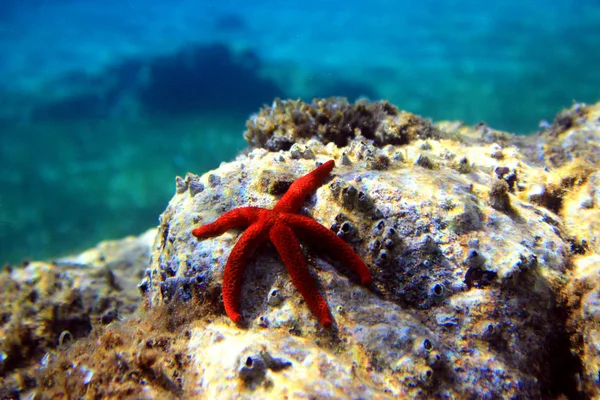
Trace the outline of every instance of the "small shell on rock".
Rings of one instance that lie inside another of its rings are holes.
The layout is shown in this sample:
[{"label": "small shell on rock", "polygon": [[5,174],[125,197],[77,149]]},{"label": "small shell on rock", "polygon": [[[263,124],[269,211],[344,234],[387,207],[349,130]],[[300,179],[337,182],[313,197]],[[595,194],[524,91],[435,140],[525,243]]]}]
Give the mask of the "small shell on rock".
[{"label": "small shell on rock", "polygon": [[282,292],[278,289],[276,288],[271,290],[268,296],[268,300],[267,301],[270,306],[277,306],[281,304],[283,302],[284,298],[281,293]]}]

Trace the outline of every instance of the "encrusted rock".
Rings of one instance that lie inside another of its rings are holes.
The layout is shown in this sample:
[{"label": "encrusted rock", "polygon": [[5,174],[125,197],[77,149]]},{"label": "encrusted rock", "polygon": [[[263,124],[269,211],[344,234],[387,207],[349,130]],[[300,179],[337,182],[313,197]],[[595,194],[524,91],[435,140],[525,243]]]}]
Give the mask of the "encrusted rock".
[{"label": "encrusted rock", "polygon": [[352,104],[341,98],[331,98],[329,99],[316,99],[309,104],[299,100],[275,100],[272,106],[265,106],[247,122],[247,129],[244,135],[251,148],[262,147],[271,151],[290,150],[295,143],[302,144],[313,137],[323,144],[332,142],[339,146],[345,146],[359,136],[372,140],[378,147],[386,144],[399,145],[406,144],[418,138],[434,138],[439,136],[439,132],[428,122],[413,114],[403,111],[399,111],[396,107],[385,101],[371,103],[363,101]]},{"label": "encrusted rock", "polygon": [[507,182],[503,180],[495,180],[492,184],[489,194],[490,204],[491,207],[499,211],[507,212],[511,209],[509,193],[509,187]]},{"label": "encrusted rock", "polygon": [[[67,387],[71,396],[290,398],[586,398],[598,397],[599,300],[600,158],[591,143],[598,143],[600,106],[577,105],[558,116],[554,124],[535,137],[519,137],[481,125],[473,127],[455,123],[431,123],[383,102],[350,104],[338,98],[307,103],[278,100],[248,121],[246,136],[251,148],[231,162],[201,176],[189,174],[177,182],[175,195],[162,215],[151,258],[140,286],[146,313],[134,319],[117,304],[92,315],[99,327],[95,337],[72,331],[61,336],[70,352],[24,354],[37,366],[20,381],[56,394]],[[192,228],[213,221],[232,208],[247,206],[271,208],[292,181],[330,158],[337,162],[329,180],[306,199],[300,212],[337,232],[366,262],[374,279],[371,289],[360,286],[355,275],[337,260],[302,242],[307,263],[333,313],[333,329],[323,329],[307,308],[272,246],[259,247],[247,266],[240,297],[244,323],[238,327],[225,316],[220,298],[223,272],[230,251],[242,232],[234,231],[198,242],[191,234]],[[62,293],[75,279],[56,286],[59,274],[49,274],[43,286]],[[0,355],[0,369],[13,374],[15,354]],[[25,281],[20,280],[22,301],[38,303]],[[117,278],[104,277],[115,292],[124,286],[117,269],[110,269]]]},{"label": "encrusted rock", "polygon": [[[181,238],[156,251],[148,280],[151,290],[148,298],[153,305],[182,301],[163,295],[161,273],[170,260],[191,260],[180,265],[174,283],[191,288],[190,278],[201,273],[203,285],[197,296],[208,299],[212,288],[218,291],[223,266],[238,235],[228,234],[198,242],[189,235],[195,225],[210,222],[229,209],[249,205],[271,208],[281,195],[262,190],[261,176],[273,166],[297,177],[314,168],[315,162],[349,157],[350,165],[336,165],[331,182],[322,186],[305,204],[304,212],[342,236],[370,266],[376,295],[356,284],[356,277],[333,259],[323,258],[318,248],[306,247],[312,268],[329,303],[336,322],[335,334],[342,339],[330,348],[338,354],[360,354],[373,369],[366,369],[368,379],[380,382],[390,379],[381,392],[344,392],[368,397],[385,392],[396,395],[404,393],[427,397],[451,393],[459,397],[480,394],[503,396],[517,393],[533,398],[550,389],[555,361],[551,353],[534,350],[557,347],[555,329],[563,323],[553,304],[552,293],[558,292],[568,264],[569,244],[556,234],[557,225],[539,220],[544,211],[521,200],[507,203],[508,183],[494,175],[497,160],[484,151],[478,155],[458,142],[451,149],[457,156],[469,154],[471,167],[468,175],[455,170],[451,160],[435,158],[436,169],[421,168],[408,162],[383,170],[370,168],[365,161],[371,145],[352,144],[341,148],[330,145],[312,146],[316,160],[297,159],[285,152],[273,153],[255,150],[218,170],[222,185],[208,188],[194,197],[175,195],[162,221],[169,226],[168,237]],[[328,334],[319,327],[293,286],[277,254],[265,247],[256,251],[256,262],[249,264],[242,289],[242,309],[248,331],[234,336],[248,338],[262,330],[324,341]],[[293,382],[279,383],[281,378],[258,367],[254,395],[259,397],[266,385],[281,395]],[[456,352],[452,349],[467,348],[497,339],[505,344],[486,349],[485,356]],[[366,194],[380,215],[361,212],[359,194]],[[210,325],[222,333],[224,325],[234,333],[236,328],[224,315]],[[542,168],[519,166],[525,178],[545,173]],[[309,358],[322,357],[322,350],[307,344],[303,348]],[[330,392],[317,385],[303,391],[320,398]],[[268,347],[270,353],[282,352],[285,341],[271,340]],[[502,162],[511,167],[523,162],[507,151]],[[343,381],[344,358],[333,378],[334,386]],[[410,154],[420,154],[422,146],[417,143],[402,146]],[[215,208],[208,199],[227,198],[227,208]],[[536,263],[518,268],[520,256],[536,258]],[[275,308],[269,291],[276,287],[282,293]],[[442,208],[435,205],[450,200],[459,206]],[[495,359],[493,373],[482,361]],[[242,164],[246,178],[240,183],[237,178]],[[537,304],[524,315],[522,311],[525,304]],[[538,221],[534,230],[521,221]],[[431,360],[424,349],[430,347],[436,354]],[[201,338],[206,330],[196,329],[195,337]],[[294,362],[286,374],[293,374],[297,367]],[[417,320],[407,319],[408,312],[416,314]],[[477,249],[462,246],[475,241]],[[503,390],[493,383],[502,378]],[[209,345],[201,340],[196,346],[202,348]],[[435,156],[436,141],[428,157]],[[236,386],[230,386],[231,394],[236,393]],[[227,197],[218,194],[227,189]]]},{"label": "encrusted rock", "polygon": [[79,255],[60,259],[50,262],[31,262],[22,268],[7,268],[0,273],[0,314],[2,324],[0,328],[0,389],[18,386],[12,379],[3,379],[19,368],[30,367],[40,360],[48,364],[54,357],[54,352],[91,333],[93,327],[100,327],[131,316],[140,303],[137,286],[142,272],[149,262],[151,244],[157,230],[152,230],[137,238],[132,237],[118,241],[106,241]]}]

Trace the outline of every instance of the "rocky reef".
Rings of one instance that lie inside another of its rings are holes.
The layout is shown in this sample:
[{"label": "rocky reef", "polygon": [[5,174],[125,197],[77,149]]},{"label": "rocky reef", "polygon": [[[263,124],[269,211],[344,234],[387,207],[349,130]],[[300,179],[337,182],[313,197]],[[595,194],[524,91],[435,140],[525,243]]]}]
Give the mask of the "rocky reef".
[{"label": "rocky reef", "polygon": [[[234,160],[201,176],[192,173],[176,179],[174,196],[160,219],[159,228],[132,242],[113,242],[107,254],[105,244],[76,258],[5,269],[2,276],[2,320],[0,351],[0,395],[16,397],[35,392],[40,398],[83,397],[187,398],[191,396],[237,398],[582,398],[600,396],[600,313],[597,309],[600,292],[600,105],[574,104],[536,135],[524,137],[494,130],[484,124],[468,126],[458,122],[433,123],[383,101],[349,103],[342,99],[324,99],[311,102],[277,100],[247,121],[248,148]],[[293,181],[331,158],[337,163],[327,181],[305,201],[300,213],[311,217],[343,238],[368,265],[374,280],[370,287],[361,286],[353,272],[318,248],[302,247],[309,267],[331,309],[334,321],[332,329],[322,328],[294,286],[273,246],[259,247],[246,268],[241,293],[242,324],[238,326],[226,317],[220,297],[224,265],[241,231],[235,230],[200,242],[191,235],[192,228],[214,221],[226,211],[245,206],[272,208]]]}]

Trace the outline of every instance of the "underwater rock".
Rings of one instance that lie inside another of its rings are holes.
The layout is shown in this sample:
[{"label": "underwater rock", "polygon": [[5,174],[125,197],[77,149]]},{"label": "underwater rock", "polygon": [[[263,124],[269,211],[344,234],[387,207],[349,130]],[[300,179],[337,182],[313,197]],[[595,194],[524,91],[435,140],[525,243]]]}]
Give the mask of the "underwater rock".
[{"label": "underwater rock", "polygon": [[[429,122],[414,114],[399,110],[387,101],[370,102],[358,101],[352,104],[342,98],[331,98],[327,99],[316,99],[309,104],[299,100],[275,100],[272,106],[266,106],[248,120],[246,125],[247,129],[244,136],[251,148],[264,148],[270,151],[290,150],[294,144],[303,144],[312,139],[325,144],[332,142],[339,146],[346,146],[355,139],[362,137],[368,140],[372,140],[374,145],[380,147],[387,144],[396,145],[406,144],[418,138],[437,138],[440,134]],[[297,151],[292,150],[292,158],[298,158]]]},{"label": "underwater rock", "polygon": [[568,327],[571,333],[570,342],[571,351],[577,356],[577,362],[570,361],[578,368],[581,385],[584,389],[587,398],[598,398],[600,394],[600,355],[598,351],[600,347],[600,256],[597,252],[591,255],[577,256],[573,261],[573,268],[570,274],[570,280],[563,293],[565,297],[569,315]]},{"label": "underwater rock", "polygon": [[17,369],[29,367],[43,359],[47,360],[67,344],[67,340],[72,341],[88,336],[94,326],[106,325],[129,317],[139,306],[138,284],[149,261],[150,249],[156,230],[152,229],[139,237],[131,237],[116,241],[106,241],[76,256],[67,257],[48,262],[28,262],[23,266],[6,266],[0,274],[0,313],[1,317],[0,336],[0,387],[8,386],[10,382],[3,381],[3,377]]},{"label": "underwater rock", "polygon": [[[544,350],[557,347],[565,328],[556,295],[561,289],[572,251],[566,229],[553,211],[531,203],[526,196],[527,190],[551,176],[543,167],[530,163],[509,140],[511,135],[485,128],[485,139],[480,139],[481,127],[459,130],[429,124],[415,116],[413,125],[400,131],[415,132],[396,143],[376,139],[373,133],[342,133],[322,116],[323,128],[311,125],[320,106],[326,111],[333,99],[307,105],[300,102],[277,102],[250,121],[246,138],[255,149],[213,172],[221,177],[220,185],[208,185],[210,174],[199,177],[208,189],[193,196],[176,194],[161,219],[159,231],[170,237],[155,248],[151,272],[146,279],[150,304],[186,303],[176,296],[164,294],[165,272],[173,262],[179,265],[176,282],[200,298],[208,298],[220,287],[224,264],[239,235],[234,231],[198,242],[191,235],[191,228],[216,220],[224,212],[247,204],[271,209],[280,196],[265,184],[263,176],[300,176],[313,169],[318,161],[337,160],[330,179],[305,201],[303,212],[338,233],[345,222],[353,228],[348,242],[370,267],[374,281],[371,291],[358,285],[355,277],[333,259],[322,259],[318,250],[306,247],[314,273],[332,310],[335,322],[333,333],[322,330],[291,282],[278,256],[268,245],[259,248],[244,277],[241,307],[247,335],[265,331],[285,332],[315,342],[338,340],[326,349],[337,354],[352,354],[366,363],[359,376],[371,382],[388,382],[369,394],[341,385],[349,396],[403,395],[428,396],[507,396],[519,394],[534,398],[550,392],[559,369],[557,353]],[[293,380],[253,387],[253,395],[290,395],[279,390],[295,386]],[[380,102],[362,108],[358,115],[381,116],[389,126],[400,113],[383,113]],[[426,351],[414,353],[415,343],[425,336],[435,349],[435,361],[429,360]],[[301,393],[320,397],[334,394],[315,385]],[[364,210],[357,206],[358,193],[366,193],[372,206]],[[273,353],[281,352],[282,342],[272,339],[265,346]],[[303,349],[316,359],[324,350],[305,344]],[[273,287],[282,295],[275,306],[268,296]],[[224,315],[210,324],[218,324],[235,327]],[[468,168],[456,168],[456,160],[468,159]],[[394,239],[386,240],[383,225],[394,232]],[[373,160],[386,159],[385,168],[374,167]],[[369,120],[367,132],[377,132],[377,124]],[[232,396],[241,389],[238,385],[229,387]],[[352,108],[342,103],[339,108],[349,113]],[[327,380],[344,382],[340,374]],[[199,276],[200,286],[190,282]],[[286,374],[294,374],[294,362]]]},{"label": "underwater rock", "polygon": [[[86,339],[75,339],[70,354],[72,364],[62,386],[85,387],[85,393],[116,394],[145,398],[180,397],[292,398],[299,397],[330,398],[508,398],[581,397],[598,395],[596,293],[598,256],[599,162],[593,152],[572,139],[568,155],[544,144],[581,134],[598,142],[600,126],[591,120],[600,112],[600,102],[561,113],[576,116],[535,137],[519,137],[481,125],[471,127],[451,122],[432,123],[383,102],[350,104],[338,98],[307,103],[279,100],[250,119],[245,135],[250,148],[231,162],[200,176],[191,174],[177,180],[175,194],[160,219],[149,265],[139,286],[144,306],[140,314],[100,327],[93,340],[113,345],[100,346],[91,356],[83,357]],[[241,232],[234,230],[200,242],[191,235],[192,229],[215,220],[226,211],[248,205],[271,209],[293,181],[331,158],[337,164],[323,185],[307,197],[300,212],[329,227],[367,263],[374,281],[369,289],[359,285],[357,277],[334,258],[302,242],[307,264],[331,310],[334,321],[332,329],[322,328],[293,284],[277,252],[269,244],[258,248],[247,266],[241,290],[242,323],[239,327],[226,317],[220,297],[224,265]],[[121,366],[121,380],[107,379],[107,366],[100,358],[112,359]],[[37,386],[56,389],[60,383],[41,380],[39,372],[31,373]],[[44,371],[55,371],[65,362],[59,353]]]},{"label": "underwater rock", "polygon": [[576,103],[570,108],[559,113],[552,124],[536,136],[532,137],[531,142],[536,145],[531,146],[533,159],[539,160],[554,168],[560,167],[575,161],[586,162],[596,165],[600,162],[600,145],[598,141],[598,130],[600,126],[600,111],[596,105],[588,105],[581,103]]}]

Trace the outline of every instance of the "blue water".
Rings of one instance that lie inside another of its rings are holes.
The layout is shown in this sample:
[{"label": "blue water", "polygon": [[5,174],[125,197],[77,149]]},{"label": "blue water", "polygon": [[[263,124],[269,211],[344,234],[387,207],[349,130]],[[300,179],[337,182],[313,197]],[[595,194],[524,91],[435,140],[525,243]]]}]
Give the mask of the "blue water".
[{"label": "blue water", "polygon": [[134,234],[154,224],[173,192],[174,176],[189,171],[201,173],[233,157],[243,146],[244,119],[275,97],[309,98],[320,96],[386,98],[402,108],[435,119],[460,119],[472,124],[483,120],[495,128],[526,134],[536,130],[540,120],[547,119],[574,101],[597,102],[600,84],[600,5],[599,1],[438,1],[372,0],[368,2],[302,1],[94,0],[3,0],[0,8],[0,262],[27,258],[53,257],[91,245],[101,239]]}]

